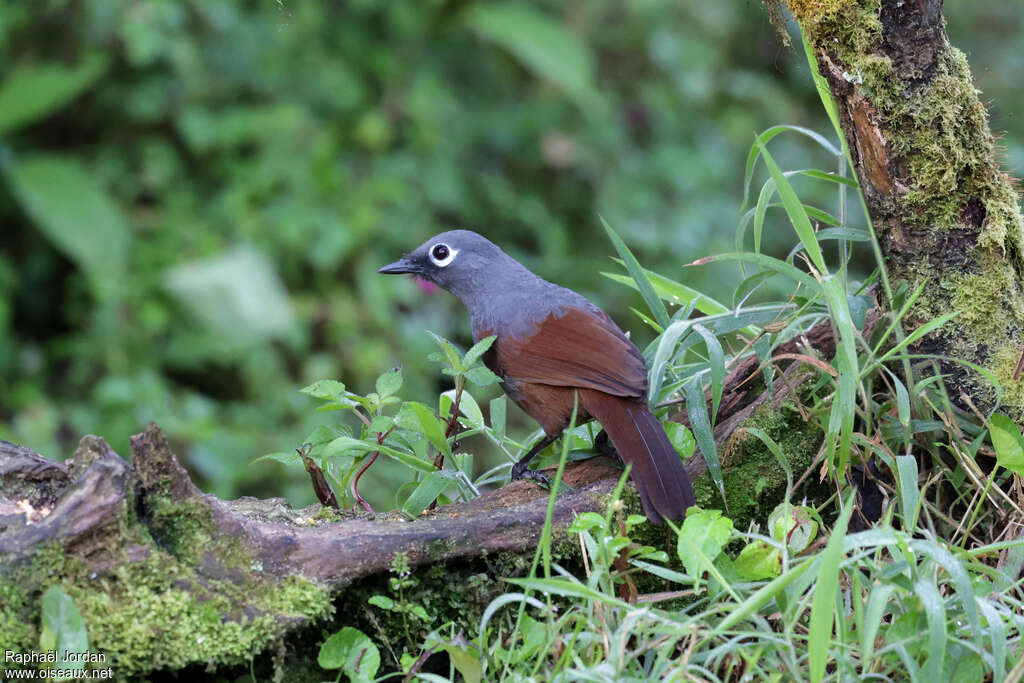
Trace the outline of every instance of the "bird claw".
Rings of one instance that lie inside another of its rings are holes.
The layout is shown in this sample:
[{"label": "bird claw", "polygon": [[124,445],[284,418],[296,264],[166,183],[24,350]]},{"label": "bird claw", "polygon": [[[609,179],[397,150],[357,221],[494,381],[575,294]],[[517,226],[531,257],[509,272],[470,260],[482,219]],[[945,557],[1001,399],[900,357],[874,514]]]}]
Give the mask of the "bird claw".
[{"label": "bird claw", "polygon": [[528,469],[518,474],[520,476],[513,476],[513,480],[518,479],[529,479],[534,481],[541,485],[545,488],[550,489],[552,485],[552,481],[550,477],[538,470]]},{"label": "bird claw", "polygon": [[[524,469],[512,473],[511,481],[528,479],[534,481],[547,490],[551,491],[553,484],[553,479],[539,470],[528,469]],[[573,492],[576,489],[564,481],[561,481],[558,492],[559,495]]]},{"label": "bird claw", "polygon": [[512,466],[510,480],[513,481],[524,479],[531,479],[550,488],[550,478],[538,470],[532,470],[527,468],[527,463],[516,463]]}]

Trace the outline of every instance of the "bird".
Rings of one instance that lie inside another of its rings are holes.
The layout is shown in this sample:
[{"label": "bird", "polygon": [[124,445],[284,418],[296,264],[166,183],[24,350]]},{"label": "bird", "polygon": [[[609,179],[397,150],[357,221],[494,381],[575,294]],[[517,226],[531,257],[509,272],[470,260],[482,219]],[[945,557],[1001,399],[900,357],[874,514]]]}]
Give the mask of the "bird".
[{"label": "bird", "polygon": [[378,269],[381,274],[410,274],[433,283],[457,297],[469,309],[474,343],[493,335],[495,340],[481,359],[497,376],[506,395],[541,426],[545,435],[512,466],[511,479],[539,478],[527,464],[558,438],[569,425],[575,405],[578,425],[595,418],[602,426],[623,462],[631,465],[631,476],[649,521],[684,520],[686,509],[695,504],[693,489],[681,459],[647,402],[647,367],[641,352],[603,310],[580,294],[539,277],[478,232],[460,229],[439,233],[402,258]]}]

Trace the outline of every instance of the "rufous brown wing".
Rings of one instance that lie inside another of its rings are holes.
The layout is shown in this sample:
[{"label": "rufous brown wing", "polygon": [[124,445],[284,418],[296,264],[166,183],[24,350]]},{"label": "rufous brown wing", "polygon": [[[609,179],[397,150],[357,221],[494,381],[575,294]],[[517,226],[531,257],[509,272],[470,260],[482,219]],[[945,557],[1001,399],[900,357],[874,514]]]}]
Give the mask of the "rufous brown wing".
[{"label": "rufous brown wing", "polygon": [[[605,313],[573,307],[561,314],[550,315],[529,333],[519,337],[501,334],[484,358],[487,365],[504,380],[502,385],[512,400],[541,424],[548,436],[554,437],[567,427],[573,410],[575,391],[579,391],[578,423],[594,417],[602,424],[624,462],[632,464],[632,476],[647,515],[653,521],[683,519],[687,507],[694,504],[692,486],[680,459],[659,422],[646,405],[647,373],[642,354]],[[489,336],[482,330],[478,337]]]}]

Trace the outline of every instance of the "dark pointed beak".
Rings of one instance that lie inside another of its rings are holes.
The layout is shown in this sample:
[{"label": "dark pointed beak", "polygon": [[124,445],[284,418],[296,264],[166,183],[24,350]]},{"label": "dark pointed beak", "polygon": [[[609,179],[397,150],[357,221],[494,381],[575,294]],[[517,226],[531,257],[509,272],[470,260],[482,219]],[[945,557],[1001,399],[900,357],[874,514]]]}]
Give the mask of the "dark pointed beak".
[{"label": "dark pointed beak", "polygon": [[388,274],[418,273],[420,268],[413,262],[405,257],[399,260],[382,267],[378,271],[379,274]]}]

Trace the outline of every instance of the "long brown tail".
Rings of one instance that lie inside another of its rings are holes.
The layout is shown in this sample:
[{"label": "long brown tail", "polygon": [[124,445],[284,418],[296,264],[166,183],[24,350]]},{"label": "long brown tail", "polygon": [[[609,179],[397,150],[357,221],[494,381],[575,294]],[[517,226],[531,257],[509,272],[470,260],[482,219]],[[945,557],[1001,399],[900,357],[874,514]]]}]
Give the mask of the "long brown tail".
[{"label": "long brown tail", "polygon": [[696,503],[691,483],[680,458],[658,420],[645,403],[633,399],[609,395],[598,391],[585,389],[579,391],[580,401],[587,412],[599,421],[611,439],[623,461],[632,465],[631,476],[640,496],[645,513],[652,522],[659,523],[665,518],[675,521],[683,519],[687,508]]}]

